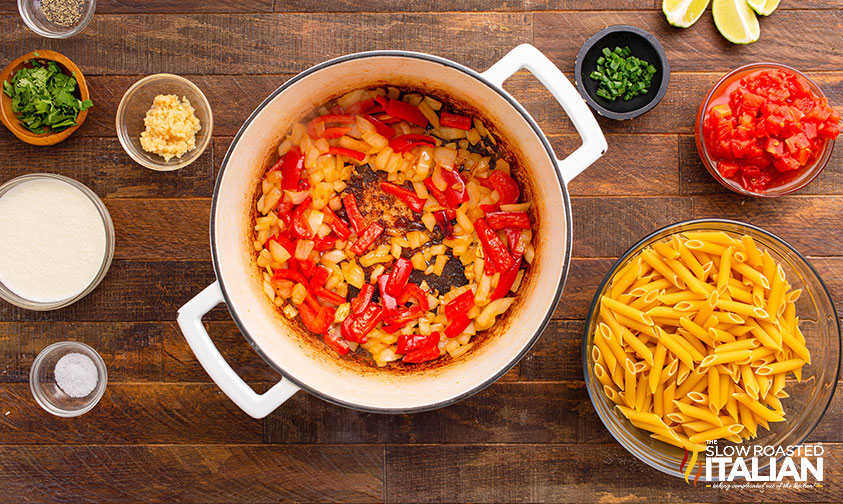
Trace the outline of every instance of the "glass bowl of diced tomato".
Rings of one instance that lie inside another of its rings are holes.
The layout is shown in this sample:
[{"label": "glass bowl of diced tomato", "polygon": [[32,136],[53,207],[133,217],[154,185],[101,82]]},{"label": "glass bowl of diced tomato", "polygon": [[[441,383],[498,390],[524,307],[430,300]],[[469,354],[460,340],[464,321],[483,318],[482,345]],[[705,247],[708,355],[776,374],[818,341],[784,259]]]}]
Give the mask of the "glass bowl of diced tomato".
[{"label": "glass bowl of diced tomato", "polygon": [[775,197],[795,192],[808,184],[819,175],[829,161],[839,129],[840,113],[829,106],[827,98],[815,82],[795,69],[775,63],[757,63],[740,67],[723,76],[710,90],[699,108],[695,128],[697,149],[705,167],[717,181],[731,190],[741,194],[762,197]]}]

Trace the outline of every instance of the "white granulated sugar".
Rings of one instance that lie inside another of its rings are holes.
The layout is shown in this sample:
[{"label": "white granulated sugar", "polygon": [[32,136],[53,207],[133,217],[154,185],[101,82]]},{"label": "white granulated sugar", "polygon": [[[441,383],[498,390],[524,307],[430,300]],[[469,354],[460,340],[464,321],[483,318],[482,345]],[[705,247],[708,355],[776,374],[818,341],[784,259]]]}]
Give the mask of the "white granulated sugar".
[{"label": "white granulated sugar", "polygon": [[98,379],[98,372],[94,362],[91,358],[83,354],[74,352],[75,353],[69,353],[60,358],[56,364],[54,373],[56,382],[59,388],[71,397],[78,398],[84,397],[91,393],[97,385]]}]

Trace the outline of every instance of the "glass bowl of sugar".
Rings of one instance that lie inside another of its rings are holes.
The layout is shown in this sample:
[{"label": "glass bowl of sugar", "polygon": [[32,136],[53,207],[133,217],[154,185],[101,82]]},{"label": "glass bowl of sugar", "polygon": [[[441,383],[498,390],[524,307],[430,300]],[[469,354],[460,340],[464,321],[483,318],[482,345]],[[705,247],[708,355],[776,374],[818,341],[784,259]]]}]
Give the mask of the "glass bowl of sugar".
[{"label": "glass bowl of sugar", "polygon": [[80,342],[66,341],[50,345],[40,352],[33,362],[30,372],[30,387],[33,395],[40,406],[51,414],[62,417],[73,417],[81,415],[92,409],[104,394],[107,382],[107,371],[102,357],[92,347]]}]

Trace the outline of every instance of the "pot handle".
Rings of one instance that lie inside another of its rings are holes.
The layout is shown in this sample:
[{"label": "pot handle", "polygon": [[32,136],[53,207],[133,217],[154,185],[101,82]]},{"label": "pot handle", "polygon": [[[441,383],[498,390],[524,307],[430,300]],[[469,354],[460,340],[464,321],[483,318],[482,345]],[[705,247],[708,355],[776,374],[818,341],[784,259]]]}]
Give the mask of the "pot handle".
[{"label": "pot handle", "polygon": [[264,418],[287,400],[300,389],[289,380],[283,379],[263,394],[258,394],[238,376],[226,361],[212,341],[202,323],[202,317],[219,304],[225,302],[219,282],[214,282],[179,309],[177,318],[180,328],[193,352],[209,376],[234,403],[250,416],[257,419]]},{"label": "pot handle", "polygon": [[503,82],[524,67],[533,74],[551,93],[565,111],[583,140],[582,145],[564,159],[558,160],[558,169],[566,185],[575,177],[604,154],[607,149],[606,140],[595,118],[577,90],[557,67],[541,51],[529,44],[521,44],[512,50],[481,75],[503,90]]}]

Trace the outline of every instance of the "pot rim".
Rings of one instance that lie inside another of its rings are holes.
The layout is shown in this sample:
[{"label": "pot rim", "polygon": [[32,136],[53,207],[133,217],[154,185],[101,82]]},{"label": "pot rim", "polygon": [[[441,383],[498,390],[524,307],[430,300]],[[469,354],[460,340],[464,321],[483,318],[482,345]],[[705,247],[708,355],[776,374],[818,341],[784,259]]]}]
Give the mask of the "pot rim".
[{"label": "pot rim", "polygon": [[[228,310],[238,329],[249,344],[262,359],[285,379],[311,394],[330,403],[362,412],[396,414],[422,412],[449,406],[469,397],[488,387],[515,366],[535,344],[549,323],[563,291],[569,271],[572,248],[572,222],[570,198],[559,167],[559,162],[546,136],[532,117],[519,102],[501,87],[496,86],[477,71],[448,59],[424,53],[400,50],[379,50],[354,53],[331,59],[313,66],[296,75],[281,85],[259,104],[242,125],[233,139],[222,161],[215,185],[212,200],[210,223],[210,243],[213,268]],[[529,342],[502,368],[477,386],[459,395],[441,401],[409,408],[375,408],[356,404],[314,389],[308,384],[289,374],[268,357],[247,331],[243,322],[234,309],[221,274],[216,250],[215,221],[219,190],[228,163],[234,148],[250,124],[269,103],[294,84],[315,73],[336,64],[370,57],[403,57],[420,59],[440,64],[465,73],[496,92],[522,116],[540,140],[555,169],[555,174],[561,190],[565,209],[566,231],[566,244],[561,277],[551,305]]]}]

